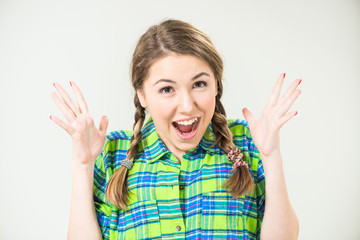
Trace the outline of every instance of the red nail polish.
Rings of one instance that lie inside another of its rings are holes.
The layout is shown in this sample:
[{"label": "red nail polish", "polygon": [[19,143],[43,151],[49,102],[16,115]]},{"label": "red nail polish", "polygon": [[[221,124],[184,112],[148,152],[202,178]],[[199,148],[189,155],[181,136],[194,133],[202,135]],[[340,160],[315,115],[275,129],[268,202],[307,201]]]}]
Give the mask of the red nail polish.
[{"label": "red nail polish", "polygon": [[286,73],[283,73],[283,78],[285,78]]},{"label": "red nail polish", "polygon": [[71,86],[72,86],[72,82],[70,81],[69,81]]},{"label": "red nail polish", "polygon": [[52,120],[52,116],[50,116],[51,121]]},{"label": "red nail polish", "polygon": [[298,114],[297,110],[294,115],[294,116]]},{"label": "red nail polish", "polygon": [[54,82],[53,85],[55,87],[56,87]]},{"label": "red nail polish", "polygon": [[298,84],[298,85],[302,82],[301,78]]}]

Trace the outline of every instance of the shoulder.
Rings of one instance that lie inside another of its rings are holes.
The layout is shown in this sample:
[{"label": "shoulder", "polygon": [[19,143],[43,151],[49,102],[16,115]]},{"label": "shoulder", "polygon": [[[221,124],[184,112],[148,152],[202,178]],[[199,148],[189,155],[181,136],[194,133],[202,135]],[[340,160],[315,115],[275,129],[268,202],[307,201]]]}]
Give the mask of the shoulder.
[{"label": "shoulder", "polygon": [[120,152],[125,151],[130,147],[131,138],[133,135],[133,131],[131,130],[118,130],[116,131],[112,131],[107,134],[102,153],[103,156],[107,156],[117,154]]},{"label": "shoulder", "polygon": [[251,133],[249,128],[248,125],[247,121],[240,119],[228,119],[228,126],[233,136],[233,141],[237,147],[239,147],[243,152],[247,152],[250,156],[251,157],[258,157],[259,153],[252,139]]},{"label": "shoulder", "polygon": [[126,151],[130,148],[131,138],[133,134],[133,130],[118,130],[107,133],[106,138],[102,151],[95,161],[95,166],[103,171],[103,172],[111,175],[120,165],[121,161],[126,158]]},{"label": "shoulder", "polygon": [[243,137],[249,140],[252,140],[251,134],[248,125],[247,121],[242,119],[227,119],[228,123],[228,126],[233,135],[234,138],[241,137]]},{"label": "shoulder", "polygon": [[233,135],[233,141],[235,145],[239,148],[244,155],[246,160],[248,163],[252,171],[251,171],[253,178],[259,177],[259,171],[261,171],[262,165],[261,157],[259,152],[253,141],[250,130],[248,124],[246,120],[238,119],[228,119],[228,126]]},{"label": "shoulder", "polygon": [[109,132],[106,137],[107,139],[105,140],[109,141],[126,140],[130,140],[133,134],[133,130],[118,130],[110,132]]}]

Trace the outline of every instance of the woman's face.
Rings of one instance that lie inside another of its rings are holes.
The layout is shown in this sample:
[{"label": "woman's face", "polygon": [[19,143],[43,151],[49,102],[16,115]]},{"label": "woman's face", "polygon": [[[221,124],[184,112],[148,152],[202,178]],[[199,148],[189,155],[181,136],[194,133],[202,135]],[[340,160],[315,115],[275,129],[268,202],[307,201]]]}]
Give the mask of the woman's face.
[{"label": "woman's face", "polygon": [[212,71],[207,63],[192,55],[178,55],[172,54],[159,59],[153,63],[149,70],[149,76],[144,82],[143,89],[137,91],[141,105],[148,110],[154,122],[157,133],[169,150],[180,160],[185,152],[196,147],[199,143],[205,132],[212,118],[215,108],[215,97],[217,93],[216,81]]}]

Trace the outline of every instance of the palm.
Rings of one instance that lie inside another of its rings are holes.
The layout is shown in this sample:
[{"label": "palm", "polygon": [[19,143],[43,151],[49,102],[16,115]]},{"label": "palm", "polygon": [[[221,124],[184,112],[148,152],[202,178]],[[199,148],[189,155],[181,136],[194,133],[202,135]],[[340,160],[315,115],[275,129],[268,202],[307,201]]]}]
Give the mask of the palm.
[{"label": "palm", "polygon": [[100,154],[103,147],[104,142],[106,138],[106,135],[95,127],[93,120],[89,114],[84,114],[84,116],[78,117],[78,122],[74,128],[75,130],[72,135],[73,141],[73,154],[76,159],[85,159],[89,158],[93,160]]},{"label": "palm", "polygon": [[57,89],[63,99],[63,102],[54,91],[51,95],[55,102],[63,113],[68,122],[68,124],[53,115],[52,118],[56,124],[63,128],[73,139],[73,157],[77,163],[86,164],[93,164],[93,162],[101,152],[106,138],[106,133],[108,122],[106,116],[103,116],[101,120],[99,129],[96,128],[93,119],[90,114],[84,98],[80,90],[76,84],[72,81],[72,85],[79,107],[77,107],[65,90],[58,83],[54,85]]},{"label": "palm", "polygon": [[259,150],[262,155],[266,156],[270,155],[275,151],[280,151],[279,135],[279,131],[282,126],[295,115],[298,113],[296,111],[288,112],[290,108],[294,102],[301,92],[297,87],[301,81],[300,79],[295,80],[287,90],[281,99],[279,101],[279,97],[285,75],[286,74],[281,74],[278,79],[271,94],[267,104],[263,110],[260,118],[256,120],[251,112],[246,108],[243,109],[243,114],[248,123],[249,127],[254,143]]}]

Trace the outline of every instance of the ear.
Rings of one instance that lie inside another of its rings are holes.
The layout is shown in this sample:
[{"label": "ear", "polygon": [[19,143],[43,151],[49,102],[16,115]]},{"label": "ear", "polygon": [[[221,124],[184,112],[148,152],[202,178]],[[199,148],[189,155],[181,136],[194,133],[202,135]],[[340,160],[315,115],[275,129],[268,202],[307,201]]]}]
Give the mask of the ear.
[{"label": "ear", "polygon": [[147,104],[146,99],[144,93],[142,89],[138,90],[136,90],[138,98],[139,98],[140,103],[143,108],[147,108]]}]

